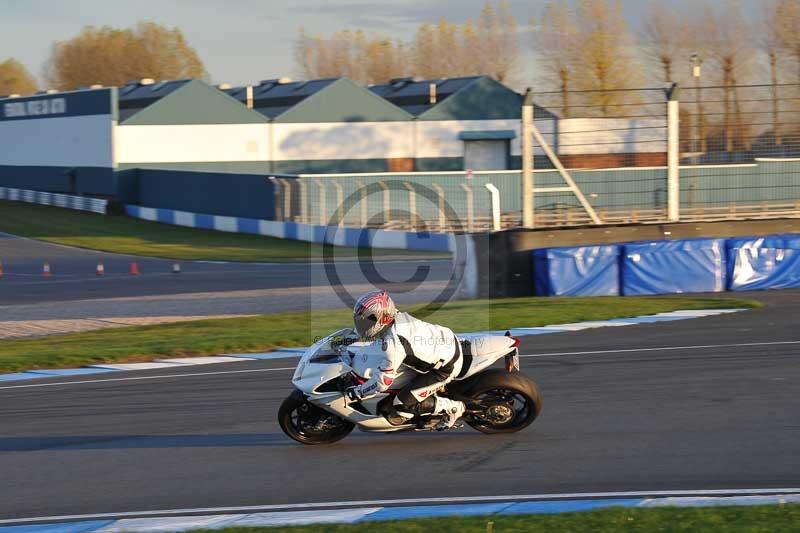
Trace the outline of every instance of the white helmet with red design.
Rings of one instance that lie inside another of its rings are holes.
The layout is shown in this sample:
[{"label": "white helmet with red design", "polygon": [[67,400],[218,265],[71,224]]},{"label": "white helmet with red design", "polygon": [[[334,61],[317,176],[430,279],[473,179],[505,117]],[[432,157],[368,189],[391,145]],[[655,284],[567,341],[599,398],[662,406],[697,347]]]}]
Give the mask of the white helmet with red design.
[{"label": "white helmet with red design", "polygon": [[355,303],[353,315],[355,328],[359,335],[363,338],[371,340],[380,336],[394,321],[397,311],[393,301],[386,291],[382,290],[378,290],[369,292],[361,296]]}]

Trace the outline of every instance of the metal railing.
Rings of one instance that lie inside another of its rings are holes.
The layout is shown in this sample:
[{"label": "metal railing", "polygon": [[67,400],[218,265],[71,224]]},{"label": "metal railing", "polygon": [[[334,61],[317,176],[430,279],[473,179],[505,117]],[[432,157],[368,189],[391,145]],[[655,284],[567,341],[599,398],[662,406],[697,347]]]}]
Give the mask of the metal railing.
[{"label": "metal railing", "polygon": [[625,224],[800,217],[800,85],[756,86],[690,88],[682,90],[648,89],[535,94],[536,104],[561,114],[551,131],[546,132],[550,150],[535,144],[535,166],[531,196],[523,199],[520,170],[320,175],[303,175],[295,180],[281,179],[278,217],[284,221],[441,232],[479,232],[518,227],[522,224],[522,202],[530,202],[534,209],[533,227],[557,227],[593,224]]}]

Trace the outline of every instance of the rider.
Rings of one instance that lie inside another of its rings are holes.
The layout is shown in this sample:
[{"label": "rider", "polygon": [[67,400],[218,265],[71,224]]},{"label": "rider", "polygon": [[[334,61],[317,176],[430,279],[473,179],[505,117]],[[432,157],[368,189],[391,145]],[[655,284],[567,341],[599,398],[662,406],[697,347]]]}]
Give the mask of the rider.
[{"label": "rider", "polygon": [[380,347],[385,356],[367,382],[347,389],[347,396],[350,401],[356,401],[374,396],[390,388],[402,363],[418,374],[396,395],[390,410],[385,416],[393,425],[401,425],[417,415],[442,414],[442,419],[437,426],[438,430],[450,429],[465,412],[465,403],[439,396],[435,393],[460,373],[463,361],[460,343],[450,329],[419,320],[406,313],[398,312],[393,301],[386,291],[380,290],[363,294],[355,304],[353,317],[356,331],[363,339],[380,343]]}]

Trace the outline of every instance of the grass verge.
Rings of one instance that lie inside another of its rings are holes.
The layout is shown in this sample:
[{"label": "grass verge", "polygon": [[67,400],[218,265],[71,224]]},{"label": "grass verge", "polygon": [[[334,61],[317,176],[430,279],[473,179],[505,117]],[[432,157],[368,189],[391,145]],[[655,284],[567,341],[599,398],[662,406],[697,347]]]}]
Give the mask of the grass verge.
[{"label": "grass verge", "polygon": [[[0,373],[39,368],[72,367],[99,363],[144,361],[164,357],[266,351],[277,347],[306,346],[316,337],[352,324],[351,311],[343,310],[282,313],[253,317],[208,320],[153,326],[118,328],[32,339],[8,340],[0,343]],[[613,297],[581,298],[535,298],[454,301],[430,315],[421,314],[422,308],[412,307],[407,310],[426,320],[443,324],[458,332],[522,327],[636,316],[683,309],[742,308],[760,307],[760,303],[750,300],[703,297]]]},{"label": "grass verge", "polygon": [[614,508],[586,512],[549,515],[537,515],[460,517],[365,523],[350,525],[321,525],[286,527],[240,528],[227,528],[220,531],[227,533],[352,533],[358,532],[383,533],[418,533],[434,531],[441,533],[532,533],[559,532],[582,533],[650,533],[654,532],[681,533],[770,533],[797,532],[800,521],[800,505],[790,505],[690,508]]},{"label": "grass verge", "polygon": [[[316,244],[255,235],[231,233],[176,226],[141,220],[121,215],[102,215],[54,207],[0,200],[0,231],[48,242],[83,248],[117,253],[185,260],[262,261],[301,261],[321,258],[323,247]],[[375,256],[449,256],[442,253],[385,249],[374,249]],[[336,258],[357,257],[358,248],[335,247]]]}]

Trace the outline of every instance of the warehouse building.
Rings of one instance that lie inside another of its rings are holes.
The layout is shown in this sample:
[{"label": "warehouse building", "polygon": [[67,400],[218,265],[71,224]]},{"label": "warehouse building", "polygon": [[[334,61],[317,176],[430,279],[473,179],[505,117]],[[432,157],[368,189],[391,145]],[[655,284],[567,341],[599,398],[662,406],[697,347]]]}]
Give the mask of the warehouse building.
[{"label": "warehouse building", "polygon": [[[211,86],[199,80],[154,81],[146,78],[118,88],[99,88],[0,100],[0,185],[41,190],[115,196],[118,187],[116,171],[138,168],[257,174],[365,173],[519,169],[520,165],[520,95],[486,75],[432,80],[397,79],[388,84],[364,87],[344,77],[295,82],[277,78],[246,87]],[[556,151],[573,158],[568,166],[592,166],[602,154],[590,153],[588,163],[574,147],[626,154],[646,145],[658,154],[665,151],[658,141],[645,144],[618,128],[570,127],[570,121],[595,119],[560,119],[543,108],[535,108],[536,125]],[[602,137],[612,135],[627,135],[616,144]],[[580,142],[563,142],[567,135],[582,135]],[[547,162],[537,150],[537,169]],[[658,131],[655,127],[638,131]]]}]

